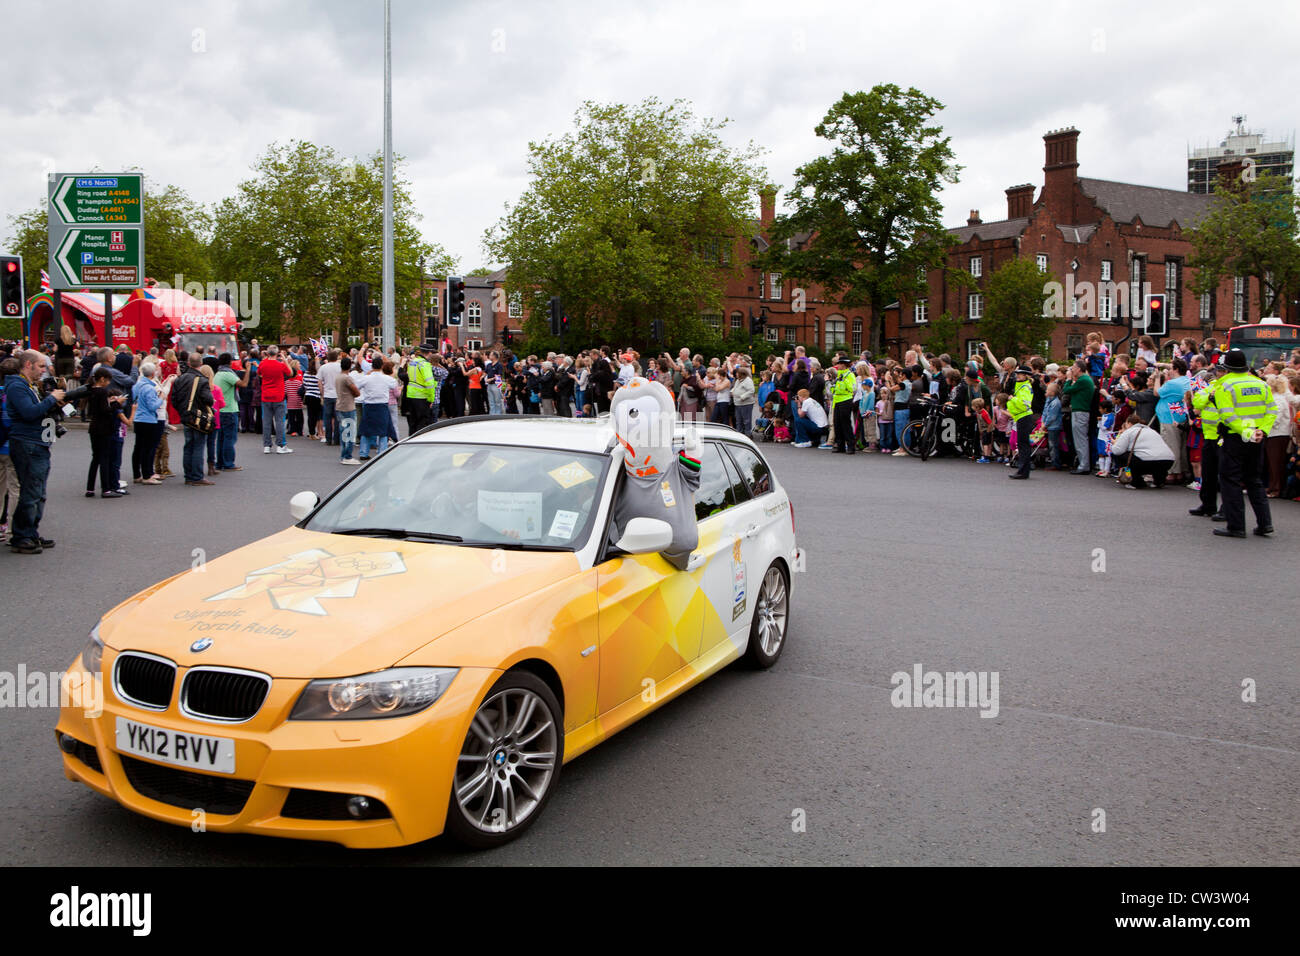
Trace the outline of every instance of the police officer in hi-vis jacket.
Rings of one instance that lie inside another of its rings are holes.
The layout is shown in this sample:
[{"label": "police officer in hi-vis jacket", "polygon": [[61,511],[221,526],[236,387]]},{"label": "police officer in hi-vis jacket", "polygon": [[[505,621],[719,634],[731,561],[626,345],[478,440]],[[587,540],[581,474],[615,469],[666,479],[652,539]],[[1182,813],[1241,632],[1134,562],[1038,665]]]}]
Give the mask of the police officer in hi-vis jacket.
[{"label": "police officer in hi-vis jacket", "polygon": [[1264,536],[1273,533],[1270,511],[1263,483],[1264,465],[1263,440],[1274,423],[1276,411],[1270,387],[1262,380],[1249,372],[1245,354],[1238,348],[1226,353],[1220,364],[1226,371],[1218,381],[1214,400],[1220,415],[1219,430],[1223,437],[1220,461],[1220,491],[1222,498],[1221,510],[1226,519],[1226,527],[1212,530],[1216,536],[1246,538],[1243,492],[1248,496],[1257,522],[1254,534]]}]

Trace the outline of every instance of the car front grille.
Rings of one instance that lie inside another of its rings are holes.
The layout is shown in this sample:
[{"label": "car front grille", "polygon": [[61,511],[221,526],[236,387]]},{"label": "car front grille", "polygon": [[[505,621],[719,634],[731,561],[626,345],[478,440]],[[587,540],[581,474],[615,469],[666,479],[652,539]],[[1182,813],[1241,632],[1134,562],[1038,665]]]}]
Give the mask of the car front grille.
[{"label": "car front grille", "polygon": [[252,718],[258,711],[269,693],[271,681],[266,675],[222,669],[198,668],[190,669],[185,676],[181,696],[181,711],[195,717],[224,721],[239,722]]},{"label": "car front grille", "polygon": [[172,661],[132,652],[122,652],[115,662],[115,687],[119,697],[128,702],[152,709],[165,709],[169,705],[175,680],[176,666]]},{"label": "car front grille", "polygon": [[200,809],[212,814],[233,815],[240,813],[255,785],[253,781],[214,776],[167,767],[119,754],[124,771],[133,789],[142,796],[168,805],[191,810]]}]

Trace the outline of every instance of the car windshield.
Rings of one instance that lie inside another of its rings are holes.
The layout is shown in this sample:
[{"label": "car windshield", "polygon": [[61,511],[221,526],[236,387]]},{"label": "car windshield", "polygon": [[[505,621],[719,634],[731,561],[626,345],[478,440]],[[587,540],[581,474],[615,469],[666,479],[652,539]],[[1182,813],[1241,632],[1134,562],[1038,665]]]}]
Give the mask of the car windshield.
[{"label": "car windshield", "polygon": [[391,448],[334,495],[303,525],[307,530],[423,540],[466,545],[547,550],[576,550],[582,546],[591,530],[608,457],[593,454],[513,446],[446,443],[405,443]]}]

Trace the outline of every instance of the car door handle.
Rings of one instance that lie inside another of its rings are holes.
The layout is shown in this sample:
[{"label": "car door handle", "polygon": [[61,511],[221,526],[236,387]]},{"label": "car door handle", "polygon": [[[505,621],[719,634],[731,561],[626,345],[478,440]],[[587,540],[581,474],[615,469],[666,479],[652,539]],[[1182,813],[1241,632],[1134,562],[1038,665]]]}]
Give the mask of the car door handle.
[{"label": "car door handle", "polygon": [[744,534],[745,538],[752,538],[756,537],[760,530],[759,525],[751,525],[746,530]]}]

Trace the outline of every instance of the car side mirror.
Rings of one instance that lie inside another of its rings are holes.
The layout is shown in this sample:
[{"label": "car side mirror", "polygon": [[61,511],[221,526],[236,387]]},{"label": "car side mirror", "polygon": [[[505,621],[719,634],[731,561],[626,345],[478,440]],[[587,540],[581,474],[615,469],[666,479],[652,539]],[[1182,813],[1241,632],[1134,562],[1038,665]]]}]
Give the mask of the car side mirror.
[{"label": "car side mirror", "polygon": [[645,517],[637,517],[630,520],[616,544],[618,549],[629,554],[644,554],[660,552],[672,545],[673,531],[669,523],[660,519]]},{"label": "car side mirror", "polygon": [[312,491],[301,491],[292,497],[289,504],[291,515],[295,521],[300,521],[306,518],[319,504],[319,499],[316,493]]}]

